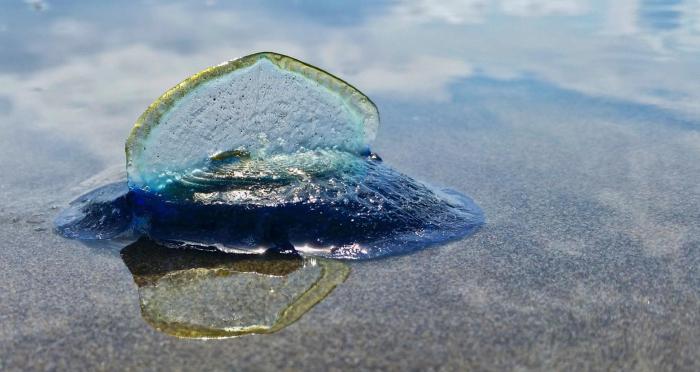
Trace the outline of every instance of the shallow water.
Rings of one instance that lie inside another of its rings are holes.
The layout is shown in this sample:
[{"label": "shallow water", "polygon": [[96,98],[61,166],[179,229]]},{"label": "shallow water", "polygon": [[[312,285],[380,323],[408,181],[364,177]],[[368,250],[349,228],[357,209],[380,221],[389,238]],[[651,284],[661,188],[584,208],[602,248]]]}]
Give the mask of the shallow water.
[{"label": "shallow water", "polygon": [[[148,1],[108,6],[79,1],[46,2],[3,4],[0,14],[0,167],[0,266],[5,278],[0,294],[0,368],[233,367],[237,369],[389,367],[465,369],[698,369],[700,332],[700,133],[700,83],[700,7],[693,1],[617,1],[610,5],[589,1],[462,1],[432,7],[423,2],[402,1],[383,4],[324,5],[308,2],[223,5],[215,1],[182,3]],[[155,330],[142,319],[138,287],[119,253],[128,243],[93,247],[52,234],[51,219],[71,198],[99,183],[93,176],[124,164],[123,142],[138,114],[166,88],[209,65],[263,49],[296,56],[352,82],[376,102],[383,118],[374,148],[389,165],[419,179],[469,194],[483,208],[488,223],[470,238],[406,256],[351,264],[349,278],[296,322],[275,334],[206,341],[185,341]]]}]

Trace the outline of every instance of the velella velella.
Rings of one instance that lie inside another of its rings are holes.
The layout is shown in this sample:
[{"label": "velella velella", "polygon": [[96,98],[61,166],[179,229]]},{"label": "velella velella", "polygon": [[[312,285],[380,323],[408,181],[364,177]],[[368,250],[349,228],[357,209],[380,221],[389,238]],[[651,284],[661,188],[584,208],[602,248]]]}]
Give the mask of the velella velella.
[{"label": "velella velella", "polygon": [[387,166],[369,149],[379,127],[379,113],[374,103],[357,89],[333,75],[290,57],[265,51],[209,68],[192,76],[165,93],[151,105],[137,121],[126,143],[127,180],[106,185],[78,198],[56,218],[56,230],[64,236],[81,239],[111,239],[125,234],[144,235],[166,246],[211,248],[234,253],[261,253],[271,250],[343,259],[364,259],[409,252],[433,244],[466,236],[483,223],[483,213],[471,199],[453,190],[436,188],[417,181]]}]

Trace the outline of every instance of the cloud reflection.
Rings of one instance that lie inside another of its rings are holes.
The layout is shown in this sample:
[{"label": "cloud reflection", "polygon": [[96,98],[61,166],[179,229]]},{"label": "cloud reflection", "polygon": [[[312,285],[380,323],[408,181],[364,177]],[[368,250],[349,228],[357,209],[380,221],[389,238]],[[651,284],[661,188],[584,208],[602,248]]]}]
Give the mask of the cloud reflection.
[{"label": "cloud reflection", "polygon": [[442,21],[450,24],[479,23],[486,21],[488,16],[495,14],[500,14],[523,17],[535,17],[555,15],[564,15],[569,16],[585,14],[589,8],[586,1],[578,0],[502,0],[498,1],[478,0],[450,0],[437,2],[428,0],[404,0],[398,2],[392,9],[391,15],[400,20],[419,22]]}]

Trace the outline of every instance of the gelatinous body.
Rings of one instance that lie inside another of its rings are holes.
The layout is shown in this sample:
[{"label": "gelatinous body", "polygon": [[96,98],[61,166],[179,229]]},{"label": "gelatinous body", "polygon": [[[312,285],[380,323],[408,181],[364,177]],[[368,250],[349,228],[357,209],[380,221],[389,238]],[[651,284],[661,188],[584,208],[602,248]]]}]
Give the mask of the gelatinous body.
[{"label": "gelatinous body", "polygon": [[128,194],[128,188],[125,182],[114,182],[98,188],[83,195],[71,202],[68,208],[61,211],[54,221],[57,231],[67,238],[90,240],[95,239],[112,239],[122,234],[129,229],[132,216]]},{"label": "gelatinous body", "polygon": [[[109,187],[73,203],[57,220],[57,230],[67,236],[79,238],[107,238],[119,235],[118,230],[148,236],[166,245],[212,247],[228,252],[264,252],[268,250],[296,250],[304,253],[335,258],[370,258],[411,251],[429,245],[465,236],[483,223],[482,212],[469,198],[454,191],[432,188],[388,167],[368,148],[377,131],[379,117],[375,106],[367,97],[338,78],[291,58],[272,53],[259,53],[206,70],[186,80],[160,97],[139,119],[127,142],[127,164],[128,188]],[[119,210],[114,218],[91,222],[101,211]],[[90,196],[101,195],[91,203],[84,202]]]}]

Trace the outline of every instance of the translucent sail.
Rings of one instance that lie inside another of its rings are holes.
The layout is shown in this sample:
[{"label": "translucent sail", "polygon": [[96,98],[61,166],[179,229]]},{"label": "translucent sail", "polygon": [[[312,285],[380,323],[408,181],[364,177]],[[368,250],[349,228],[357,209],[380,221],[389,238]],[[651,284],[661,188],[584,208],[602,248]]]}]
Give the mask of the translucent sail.
[{"label": "translucent sail", "polygon": [[180,178],[208,168],[214,163],[237,158],[263,159],[272,156],[289,155],[302,151],[331,150],[360,155],[367,152],[369,144],[375,137],[379,122],[377,107],[363,94],[345,82],[321,70],[292,58],[265,51],[207,69],[187,79],[164,94],[150,106],[138,120],[126,144],[128,180],[131,187],[154,191],[159,191]]}]

